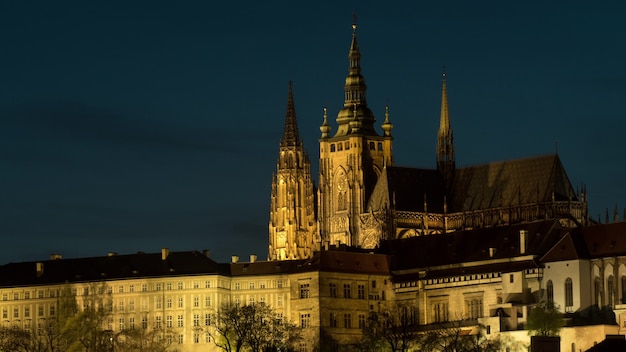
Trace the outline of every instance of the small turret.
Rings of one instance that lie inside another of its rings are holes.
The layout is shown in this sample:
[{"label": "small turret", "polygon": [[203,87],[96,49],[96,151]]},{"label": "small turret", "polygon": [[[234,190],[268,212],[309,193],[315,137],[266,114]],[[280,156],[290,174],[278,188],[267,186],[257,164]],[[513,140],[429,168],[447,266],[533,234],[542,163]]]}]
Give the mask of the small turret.
[{"label": "small turret", "polygon": [[384,132],[384,135],[387,136],[391,136],[391,131],[393,128],[393,124],[390,123],[389,116],[389,108],[388,103],[385,107],[385,120],[381,126]]},{"label": "small turret", "polygon": [[322,132],[321,138],[328,138],[329,136],[329,134],[332,128],[328,123],[327,110],[327,109],[325,106],[323,110],[324,111],[323,118],[323,122],[320,128],[321,134]]}]

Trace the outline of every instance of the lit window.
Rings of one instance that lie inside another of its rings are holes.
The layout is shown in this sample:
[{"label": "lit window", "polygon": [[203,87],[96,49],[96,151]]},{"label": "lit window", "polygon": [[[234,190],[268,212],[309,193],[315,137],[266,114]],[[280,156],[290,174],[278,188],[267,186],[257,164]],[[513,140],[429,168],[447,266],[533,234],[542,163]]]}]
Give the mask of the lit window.
[{"label": "lit window", "polygon": [[300,287],[300,298],[309,298],[310,291],[310,287],[308,283],[306,284],[301,284]]},{"label": "lit window", "polygon": [[571,278],[567,278],[565,281],[565,301],[566,311],[567,311],[569,307],[573,307],[573,283]]}]

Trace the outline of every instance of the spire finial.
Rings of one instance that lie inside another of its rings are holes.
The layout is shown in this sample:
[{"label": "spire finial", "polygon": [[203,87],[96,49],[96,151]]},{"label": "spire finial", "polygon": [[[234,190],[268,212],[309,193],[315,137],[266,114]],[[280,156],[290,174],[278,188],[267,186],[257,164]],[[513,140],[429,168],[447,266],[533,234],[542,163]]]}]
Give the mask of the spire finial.
[{"label": "spire finial", "polygon": [[326,105],[323,109],[323,123],[320,127],[320,131],[322,132],[322,138],[327,138],[331,130],[331,126],[328,123],[327,112],[327,108]]},{"label": "spire finial", "polygon": [[356,33],[357,23],[357,17],[356,13],[353,13],[353,22],[352,26],[353,30],[353,33]]},{"label": "spire finial", "polygon": [[393,128],[393,124],[390,123],[389,116],[389,107],[388,100],[385,106],[385,119],[382,125],[381,126],[384,132],[385,136],[389,136],[391,135],[391,131]]},{"label": "spire finial", "polygon": [[446,78],[446,67],[445,63],[442,67],[442,79],[445,80]]}]

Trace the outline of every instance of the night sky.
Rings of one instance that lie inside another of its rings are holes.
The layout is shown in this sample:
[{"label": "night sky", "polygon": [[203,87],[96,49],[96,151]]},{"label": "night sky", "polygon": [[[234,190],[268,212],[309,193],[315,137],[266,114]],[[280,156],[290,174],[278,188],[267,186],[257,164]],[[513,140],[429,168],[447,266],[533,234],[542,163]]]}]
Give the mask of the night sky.
[{"label": "night sky", "polygon": [[0,263],[41,260],[54,253],[75,257],[158,251],[162,246],[175,250],[210,250],[215,260],[226,261],[233,255],[266,257],[271,183],[286,109],[288,82],[292,79],[300,132],[317,176],[317,143],[324,105],[333,121],[343,102],[343,85],[347,70],[353,12],[357,14],[363,73],[368,85],[368,103],[381,125],[386,101],[390,107],[396,165],[434,168],[440,103],[442,66],[446,65],[451,122],[454,131],[457,165],[464,166],[558,152],[575,188],[587,184],[590,212],[595,219],[618,206],[621,220],[626,206],[626,64],[626,3],[619,1],[526,1],[522,2],[416,1],[236,1],[216,4],[211,1],[5,1],[0,2]]}]

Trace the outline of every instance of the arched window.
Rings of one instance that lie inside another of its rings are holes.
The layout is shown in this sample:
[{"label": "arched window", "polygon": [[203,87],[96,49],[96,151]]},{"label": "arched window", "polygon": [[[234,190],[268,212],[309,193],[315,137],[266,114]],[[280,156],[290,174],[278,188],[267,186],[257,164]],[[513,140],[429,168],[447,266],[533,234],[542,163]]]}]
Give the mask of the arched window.
[{"label": "arched window", "polygon": [[594,294],[595,302],[598,307],[603,307],[602,300],[601,283],[599,278],[597,276],[594,281]]},{"label": "arched window", "polygon": [[565,302],[566,312],[571,310],[573,306],[573,284],[572,279],[568,277],[565,281]]},{"label": "arched window", "polygon": [[610,275],[607,280],[607,302],[610,307],[613,307],[614,303],[614,290],[615,286],[614,281],[614,276]]},{"label": "arched window", "polygon": [[335,144],[331,144],[330,149],[331,152],[335,152],[335,148],[336,148]]},{"label": "arched window", "polygon": [[548,280],[546,286],[547,302],[550,307],[552,307],[554,303],[554,291],[553,284],[552,280]]}]

